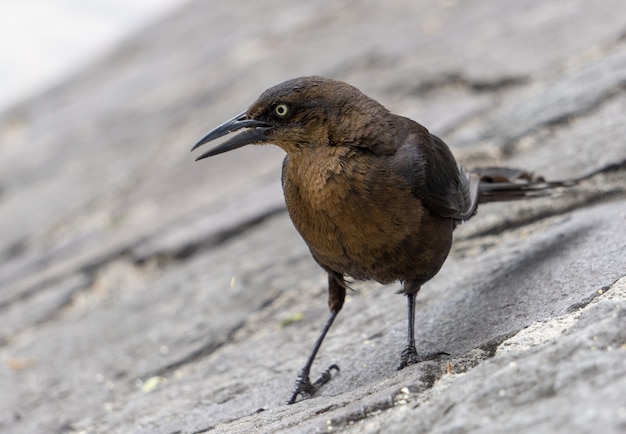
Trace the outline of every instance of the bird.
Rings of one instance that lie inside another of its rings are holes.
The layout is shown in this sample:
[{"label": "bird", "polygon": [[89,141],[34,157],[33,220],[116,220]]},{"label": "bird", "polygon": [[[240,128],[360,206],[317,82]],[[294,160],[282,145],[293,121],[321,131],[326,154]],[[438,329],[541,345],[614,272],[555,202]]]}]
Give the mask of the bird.
[{"label": "bird", "polygon": [[469,170],[458,164],[448,146],[440,139],[414,120],[392,113],[381,104],[345,82],[317,76],[306,76],[288,80],[267,89],[243,112],[211,130],[193,146],[192,151],[223,136],[229,136],[226,140],[195,158],[201,160],[251,144],[274,144],[285,152],[281,178],[287,210],[295,227],[307,245],[314,259],[328,275],[328,305],[330,312],[303,368],[299,370],[288,404],[311,397],[340,369],[336,364],[331,365],[313,382],[309,379],[312,365],[326,335],[343,306],[348,286],[346,279],[373,280],[383,284],[400,282],[407,301],[407,340],[400,357],[399,369],[425,360],[418,355],[414,337],[416,296],[422,286],[439,272],[451,249],[453,231],[462,222],[474,217],[479,203],[522,199],[542,195],[547,190],[570,185],[563,181],[548,182],[543,178],[519,169],[491,167]]}]

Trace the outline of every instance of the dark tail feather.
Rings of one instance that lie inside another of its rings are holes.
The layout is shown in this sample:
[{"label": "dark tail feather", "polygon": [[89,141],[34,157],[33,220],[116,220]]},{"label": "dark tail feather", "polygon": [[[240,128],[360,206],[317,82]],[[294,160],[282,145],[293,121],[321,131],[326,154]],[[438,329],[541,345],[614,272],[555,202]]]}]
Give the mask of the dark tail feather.
[{"label": "dark tail feather", "polygon": [[480,168],[472,170],[471,173],[479,178],[478,191],[478,203],[482,203],[517,200],[526,198],[547,196],[551,194],[553,189],[573,186],[577,184],[579,180],[551,181],[546,181],[542,176],[536,176],[530,172],[518,169],[498,167],[489,167],[487,168]]}]

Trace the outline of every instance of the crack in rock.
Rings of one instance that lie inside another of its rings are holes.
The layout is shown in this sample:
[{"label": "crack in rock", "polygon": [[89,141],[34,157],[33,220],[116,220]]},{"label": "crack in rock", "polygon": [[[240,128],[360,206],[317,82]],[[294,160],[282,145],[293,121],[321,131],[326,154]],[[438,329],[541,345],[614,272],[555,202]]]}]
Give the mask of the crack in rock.
[{"label": "crack in rock", "polygon": [[453,72],[434,79],[424,81],[409,91],[410,94],[417,95],[421,95],[438,92],[443,88],[455,87],[459,87],[467,89],[475,93],[490,93],[497,92],[524,85],[529,82],[529,78],[524,76],[506,76],[493,80],[482,80],[475,78],[468,78],[457,72]]},{"label": "crack in rock", "polygon": [[170,374],[174,371],[199,359],[204,358],[214,353],[228,343],[232,341],[237,332],[244,327],[246,321],[242,321],[234,326],[228,333],[225,339],[218,341],[210,341],[183,357],[162,367],[142,375],[141,378],[145,380],[146,379],[159,376],[166,376]]}]

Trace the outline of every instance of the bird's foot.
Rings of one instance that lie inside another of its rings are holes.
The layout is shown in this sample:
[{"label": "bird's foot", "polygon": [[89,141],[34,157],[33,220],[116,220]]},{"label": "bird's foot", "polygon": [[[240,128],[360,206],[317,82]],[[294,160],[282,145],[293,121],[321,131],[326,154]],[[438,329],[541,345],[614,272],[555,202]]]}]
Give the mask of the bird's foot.
[{"label": "bird's foot", "polygon": [[295,384],[293,392],[288,404],[294,404],[298,396],[300,396],[304,399],[311,398],[320,387],[329,382],[332,377],[331,372],[334,370],[339,372],[339,367],[335,364],[331,364],[326,370],[322,372],[319,378],[315,382],[311,383],[308,372],[303,369],[298,375]]},{"label": "bird's foot", "polygon": [[403,351],[401,355],[401,363],[398,368],[398,371],[410,365],[425,361],[435,360],[445,356],[450,356],[450,354],[445,352],[438,352],[426,354],[423,358],[418,357],[417,352],[415,347],[408,345]]},{"label": "bird's foot", "polygon": [[401,352],[401,363],[398,368],[398,371],[410,365],[415,364],[422,360],[418,357],[417,351],[414,345],[407,345],[405,349]]}]

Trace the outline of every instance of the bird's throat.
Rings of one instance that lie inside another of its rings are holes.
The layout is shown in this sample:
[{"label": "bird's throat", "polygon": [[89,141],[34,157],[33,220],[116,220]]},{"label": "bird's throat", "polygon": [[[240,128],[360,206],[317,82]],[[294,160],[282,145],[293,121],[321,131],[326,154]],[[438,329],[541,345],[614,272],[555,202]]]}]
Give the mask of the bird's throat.
[{"label": "bird's throat", "polygon": [[347,181],[350,176],[350,155],[352,151],[348,148],[338,147],[333,148],[333,152],[317,152],[313,149],[290,156],[285,172],[283,182],[283,187],[287,196],[293,196],[297,198],[301,205],[311,209],[311,211],[323,212],[332,216],[340,206],[345,196],[348,192],[345,188],[341,188],[342,181]]}]

